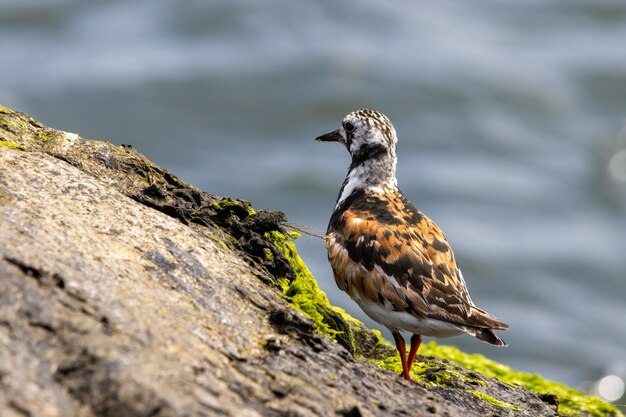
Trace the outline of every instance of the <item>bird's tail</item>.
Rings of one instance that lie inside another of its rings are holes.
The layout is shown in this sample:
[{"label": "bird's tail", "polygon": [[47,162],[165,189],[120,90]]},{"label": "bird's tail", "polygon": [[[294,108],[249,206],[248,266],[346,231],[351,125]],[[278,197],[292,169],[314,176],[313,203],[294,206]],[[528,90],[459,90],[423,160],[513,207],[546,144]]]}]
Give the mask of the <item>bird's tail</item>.
[{"label": "bird's tail", "polygon": [[478,339],[496,346],[506,347],[509,344],[497,335],[493,329],[487,328],[464,327],[464,329],[467,333],[472,335]]},{"label": "bird's tail", "polygon": [[503,340],[496,334],[494,330],[506,330],[509,326],[492,315],[477,307],[473,306],[472,305],[471,316],[473,323],[467,323],[471,325],[464,326],[464,330],[478,339],[497,346],[508,346],[508,343]]}]

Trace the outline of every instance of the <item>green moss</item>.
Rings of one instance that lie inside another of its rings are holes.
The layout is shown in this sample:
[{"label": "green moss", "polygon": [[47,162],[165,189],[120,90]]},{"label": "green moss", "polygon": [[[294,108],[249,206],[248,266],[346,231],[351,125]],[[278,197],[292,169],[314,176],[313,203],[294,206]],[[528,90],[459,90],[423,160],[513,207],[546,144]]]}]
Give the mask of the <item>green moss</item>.
[{"label": "green moss", "polygon": [[[468,385],[481,386],[487,385],[475,373],[465,371],[458,366],[448,363],[440,361],[416,361],[411,370],[411,377],[416,381],[431,386],[464,387]],[[372,360],[379,366],[398,374],[402,373],[402,365],[398,354],[379,360]]]},{"label": "green moss", "polygon": [[263,249],[265,258],[270,261],[274,261],[274,255],[269,248],[265,248]]},{"label": "green moss", "polygon": [[3,120],[3,122],[6,126],[10,126],[14,127],[18,131],[28,130],[28,126],[23,120],[19,118],[15,118],[15,120],[9,119],[8,118]]},{"label": "green moss", "polygon": [[234,200],[230,198],[226,197],[217,202],[213,203],[213,208],[220,211],[228,209],[239,209],[243,208],[247,211],[248,215],[252,215],[256,212],[248,202],[240,200]]},{"label": "green moss", "polygon": [[223,248],[227,250],[228,248],[227,244],[222,240],[216,237],[211,235],[207,235],[208,238],[216,242],[222,246]]},{"label": "green moss", "polygon": [[467,392],[493,405],[500,408],[504,408],[513,410],[518,411],[522,411],[520,408],[512,404],[498,400],[486,394],[476,390],[468,390]]},{"label": "green moss", "polygon": [[[373,362],[382,368],[393,372],[399,375],[402,371],[402,365],[398,354],[391,356],[378,360],[373,360]],[[381,343],[386,343],[381,337]],[[412,376],[415,377],[412,371]]]},{"label": "green moss", "polygon": [[0,140],[0,147],[22,149],[22,145],[20,143],[2,140]]},{"label": "green moss", "polygon": [[266,233],[266,237],[271,240],[275,245],[286,257],[289,261],[295,273],[295,279],[289,280],[283,277],[278,278],[278,283],[282,288],[284,294],[296,308],[312,319],[315,323],[317,329],[322,333],[335,340],[340,331],[334,329],[327,319],[330,311],[340,315],[348,320],[355,320],[350,317],[341,309],[331,305],[325,293],[319,289],[316,281],[306,265],[299,256],[293,240],[299,236],[297,232],[292,232],[285,234],[274,231]]},{"label": "green moss", "polygon": [[[559,413],[563,416],[578,416],[583,411],[597,417],[608,416],[622,416],[615,406],[611,405],[596,397],[586,395],[561,383],[548,380],[537,374],[530,374],[514,370],[508,366],[494,361],[478,354],[467,354],[452,346],[438,345],[435,341],[431,341],[420,348],[420,355],[437,357],[456,363],[469,370],[479,372],[487,377],[496,379],[513,386],[520,386],[540,394],[552,394],[557,396],[559,400]],[[481,380],[475,378],[469,373],[454,367],[450,367],[440,362],[415,362],[411,374],[414,379],[428,385],[441,386],[455,386],[457,381],[477,385],[485,385]],[[402,370],[399,354],[394,356],[373,362],[384,368],[399,374]],[[432,367],[440,367],[436,372],[432,372]]]},{"label": "green moss", "polygon": [[54,140],[55,138],[55,136],[45,132],[41,131],[38,133],[39,138],[43,140],[44,142],[48,142]]},{"label": "green moss", "polygon": [[555,394],[559,399],[559,412],[563,415],[575,416],[582,410],[594,416],[622,415],[615,407],[596,397],[586,395],[561,383],[548,380],[537,374],[530,374],[514,370],[508,366],[494,361],[478,354],[467,354],[452,346],[441,346],[432,341],[424,346],[420,353],[429,356],[435,356],[455,362],[466,368],[479,372],[490,378],[495,378],[505,383],[516,386],[521,386],[532,391],[543,394]]},{"label": "green moss", "polygon": [[[559,413],[563,416],[577,416],[583,411],[595,416],[624,416],[614,406],[605,402],[598,398],[585,395],[574,389],[557,382],[550,381],[536,374],[529,374],[513,370],[509,367],[477,354],[465,354],[455,347],[439,345],[431,341],[420,348],[420,355],[433,356],[447,360],[461,366],[438,361],[424,361],[415,363],[412,372],[413,378],[427,385],[463,386],[467,384],[479,386],[484,385],[474,372],[479,372],[490,378],[495,378],[510,385],[519,386],[541,394],[555,394],[559,400]],[[284,293],[295,307],[309,317],[313,319],[318,330],[335,341],[341,332],[328,321],[328,311],[339,314],[348,324],[352,331],[362,331],[363,325],[342,310],[330,304],[324,292],[320,290],[314,278],[298,254],[293,240],[300,235],[294,232],[286,234],[270,231],[266,236],[283,252],[293,267],[296,277],[291,281],[285,278],[277,279]],[[402,369],[398,353],[371,361],[383,368],[399,374]],[[470,390],[472,394],[496,406],[512,409],[517,406],[498,400],[478,391]],[[385,348],[389,348],[390,344],[382,338],[380,332],[374,331],[380,345]]]},{"label": "green moss", "polygon": [[487,384],[474,372],[468,372],[457,366],[440,361],[419,361],[413,364],[413,374],[420,380],[429,385],[436,386],[465,386],[469,385],[476,386],[484,386]]},{"label": "green moss", "polygon": [[14,111],[4,106],[0,105],[0,113],[9,114],[15,113],[14,112]]}]

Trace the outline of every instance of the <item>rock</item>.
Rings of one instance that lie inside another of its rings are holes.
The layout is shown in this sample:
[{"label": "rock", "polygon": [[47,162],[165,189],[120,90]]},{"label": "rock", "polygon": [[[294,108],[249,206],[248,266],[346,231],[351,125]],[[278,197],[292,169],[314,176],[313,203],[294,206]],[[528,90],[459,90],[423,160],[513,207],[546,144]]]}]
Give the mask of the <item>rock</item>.
[{"label": "rock", "polygon": [[[444,359],[420,356],[419,383],[411,384],[377,365],[394,368],[394,351],[379,336],[329,304],[300,260],[286,230],[287,220],[283,213],[254,210],[249,203],[211,195],[186,184],[127,145],[118,146],[51,129],[22,114],[0,107],[0,416],[106,416],[404,416],[559,416],[557,397],[493,379]],[[619,415],[615,409],[593,398],[593,407],[579,409],[581,415]]]}]

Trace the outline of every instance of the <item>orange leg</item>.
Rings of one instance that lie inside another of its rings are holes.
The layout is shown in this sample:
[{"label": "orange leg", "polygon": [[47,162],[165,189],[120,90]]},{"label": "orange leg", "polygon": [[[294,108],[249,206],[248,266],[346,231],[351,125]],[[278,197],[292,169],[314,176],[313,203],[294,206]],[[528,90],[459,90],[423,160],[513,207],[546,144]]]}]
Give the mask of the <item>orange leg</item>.
[{"label": "orange leg", "polygon": [[405,341],[401,334],[396,330],[392,332],[396,345],[396,347],[399,353],[402,364],[402,375],[405,380],[411,381],[411,379],[409,371],[409,367],[407,366],[406,351]]},{"label": "orange leg", "polygon": [[411,338],[411,346],[407,362],[407,366],[409,372],[410,371],[418,350],[422,341],[422,337],[421,335],[413,334]]}]

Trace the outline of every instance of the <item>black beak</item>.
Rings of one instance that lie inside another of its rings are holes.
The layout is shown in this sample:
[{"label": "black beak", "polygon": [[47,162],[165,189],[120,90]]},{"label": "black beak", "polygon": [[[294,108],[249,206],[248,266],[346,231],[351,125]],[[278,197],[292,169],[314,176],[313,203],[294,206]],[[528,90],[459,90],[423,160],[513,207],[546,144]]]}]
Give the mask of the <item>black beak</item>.
[{"label": "black beak", "polygon": [[316,141],[329,142],[341,142],[343,138],[342,137],[339,129],[332,132],[319,136],[315,139]]}]

